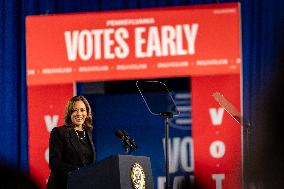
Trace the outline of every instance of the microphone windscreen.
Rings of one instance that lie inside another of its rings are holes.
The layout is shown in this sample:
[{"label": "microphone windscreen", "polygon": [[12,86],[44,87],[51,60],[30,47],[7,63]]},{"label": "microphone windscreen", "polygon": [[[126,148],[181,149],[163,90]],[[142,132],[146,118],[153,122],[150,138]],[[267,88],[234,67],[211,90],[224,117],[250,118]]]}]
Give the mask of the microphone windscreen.
[{"label": "microphone windscreen", "polygon": [[121,139],[122,137],[123,139],[124,135],[122,131],[121,130],[117,130],[115,133],[116,136]]},{"label": "microphone windscreen", "polygon": [[124,136],[129,136],[127,132],[123,130],[120,132],[122,132]]}]

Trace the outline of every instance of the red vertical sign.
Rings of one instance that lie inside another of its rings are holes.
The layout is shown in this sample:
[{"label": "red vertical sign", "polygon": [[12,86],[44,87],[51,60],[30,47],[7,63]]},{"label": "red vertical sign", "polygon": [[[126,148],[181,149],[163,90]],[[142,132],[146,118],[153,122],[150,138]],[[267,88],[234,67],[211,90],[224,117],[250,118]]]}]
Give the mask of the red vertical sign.
[{"label": "red vertical sign", "polygon": [[241,175],[242,165],[241,138],[241,129],[240,124],[235,121],[215,100],[212,96],[213,92],[220,92],[234,105],[239,109],[240,107],[240,75],[226,75],[224,76],[215,76],[193,77],[192,80],[192,116],[193,120],[192,127],[192,134],[194,141],[194,149],[195,169],[194,173],[197,183],[203,188],[209,189],[214,188],[218,189],[227,188],[242,188],[242,179]]},{"label": "red vertical sign", "polygon": [[28,143],[29,141],[29,157],[30,173],[32,177],[36,180],[41,188],[46,188],[46,177],[47,179],[49,174],[48,161],[49,157],[48,150],[49,133],[53,127],[63,125],[63,119],[66,102],[73,96],[73,84],[66,84],[64,85],[35,86],[30,86],[28,89],[28,106],[29,114],[28,118],[29,126],[28,130],[29,134]]}]

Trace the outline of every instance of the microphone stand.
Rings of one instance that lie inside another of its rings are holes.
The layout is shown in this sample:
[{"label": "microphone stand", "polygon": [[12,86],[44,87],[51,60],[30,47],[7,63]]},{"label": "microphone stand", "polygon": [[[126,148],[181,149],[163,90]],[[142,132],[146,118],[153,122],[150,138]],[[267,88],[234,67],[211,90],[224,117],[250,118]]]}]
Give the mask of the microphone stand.
[{"label": "microphone stand", "polygon": [[165,168],[166,176],[166,182],[165,189],[169,189],[169,180],[170,182],[169,173],[169,156],[168,147],[169,131],[169,119],[173,117],[173,113],[171,112],[162,112],[161,115],[164,119],[165,129],[165,160],[166,164]]},{"label": "microphone stand", "polygon": [[124,150],[124,154],[128,155],[132,152],[136,150],[138,148],[134,141],[134,139],[129,136],[125,131],[121,130],[117,130],[115,133],[116,136],[122,141]]},{"label": "microphone stand", "polygon": [[[154,115],[158,115],[162,116],[164,120],[165,130],[165,166],[166,178],[165,189],[169,189],[169,185],[170,181],[169,176],[169,151],[168,147],[169,133],[169,119],[174,117],[172,116],[177,114],[174,113],[179,113],[176,108],[176,106],[172,97],[169,91],[164,83],[157,81],[137,81],[136,84],[141,95],[149,111]],[[161,95],[159,100],[149,98],[149,96],[145,96],[145,99],[143,93],[144,92],[146,93],[144,94],[156,92]],[[174,107],[176,111],[177,112],[169,112],[169,107]],[[161,106],[161,107],[157,109],[154,107],[158,107]],[[152,103],[155,102],[154,104]]]},{"label": "microphone stand", "polygon": [[126,144],[123,145],[124,149],[124,153],[125,155],[129,155],[130,151],[130,147]]}]

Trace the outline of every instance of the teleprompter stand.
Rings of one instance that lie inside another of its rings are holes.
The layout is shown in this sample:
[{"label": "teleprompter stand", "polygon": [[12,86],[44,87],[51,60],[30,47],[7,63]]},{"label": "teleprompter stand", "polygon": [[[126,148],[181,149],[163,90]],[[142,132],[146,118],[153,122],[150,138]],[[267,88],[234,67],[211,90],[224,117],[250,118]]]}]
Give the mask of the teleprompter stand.
[{"label": "teleprompter stand", "polygon": [[249,121],[248,123],[247,120],[243,117],[242,116],[239,110],[227,99],[225,97],[222,93],[218,92],[214,92],[212,95],[214,98],[220,105],[222,107],[228,112],[230,116],[234,118],[240,125],[242,127],[245,138],[246,144],[244,152],[244,159],[246,163],[245,165],[244,163],[244,174],[245,184],[247,184],[247,175],[246,175],[249,171],[249,164],[251,161],[251,156],[250,158],[251,152],[250,146],[252,145],[250,140],[251,136],[250,136],[252,125]]},{"label": "teleprompter stand", "polygon": [[170,182],[169,175],[169,152],[168,148],[169,132],[169,120],[175,116],[179,114],[176,107],[175,103],[169,91],[164,83],[157,81],[137,81],[136,84],[141,95],[147,107],[151,114],[160,116],[164,119],[165,135],[165,168],[166,178],[165,189],[169,189],[169,180]]}]

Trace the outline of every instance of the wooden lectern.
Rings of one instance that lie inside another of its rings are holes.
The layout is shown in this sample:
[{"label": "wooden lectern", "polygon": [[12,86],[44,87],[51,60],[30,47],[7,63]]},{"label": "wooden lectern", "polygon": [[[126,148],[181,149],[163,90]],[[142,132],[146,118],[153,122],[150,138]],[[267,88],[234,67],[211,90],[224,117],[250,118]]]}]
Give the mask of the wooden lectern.
[{"label": "wooden lectern", "polygon": [[97,163],[92,164],[75,171],[69,172],[68,179],[67,188],[70,189],[137,189],[141,183],[145,185],[145,189],[153,189],[153,183],[151,166],[149,157],[140,156],[124,155],[115,155],[117,156],[112,156]]}]

